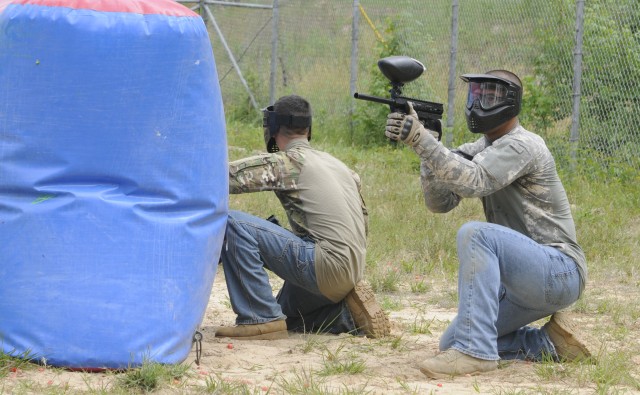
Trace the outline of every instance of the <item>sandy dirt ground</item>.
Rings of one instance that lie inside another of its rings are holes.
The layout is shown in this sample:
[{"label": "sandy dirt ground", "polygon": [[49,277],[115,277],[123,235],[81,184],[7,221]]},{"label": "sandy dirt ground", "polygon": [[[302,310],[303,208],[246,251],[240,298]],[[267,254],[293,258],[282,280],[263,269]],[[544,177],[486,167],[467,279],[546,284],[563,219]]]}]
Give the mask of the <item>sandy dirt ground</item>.
[{"label": "sandy dirt ground", "polygon": [[[236,388],[230,393],[268,394],[295,393],[322,394],[579,394],[610,393],[599,391],[593,380],[585,379],[592,367],[581,364],[540,364],[521,362],[501,365],[498,370],[482,375],[433,380],[426,378],[418,369],[417,362],[437,353],[439,336],[456,313],[455,306],[443,308],[434,303],[434,296],[441,292],[452,292],[452,284],[432,284],[429,292],[422,294],[401,291],[379,296],[396,306],[388,313],[392,324],[392,334],[388,338],[376,339],[348,335],[290,334],[289,339],[241,341],[214,338],[214,327],[218,325],[233,325],[235,317],[229,305],[223,274],[220,270],[215,281],[213,291],[201,328],[203,338],[200,365],[195,364],[196,354],[194,348],[185,363],[192,365],[188,376],[162,386],[156,393],[207,393],[207,381],[227,384],[226,389]],[[105,393],[118,392],[114,374],[70,372],[65,370],[38,367],[14,372],[0,382],[0,393]],[[576,317],[587,330],[598,325],[598,317],[579,313]],[[637,393],[633,388],[622,386],[615,393]],[[632,358],[636,366],[640,364],[640,359],[637,355]],[[635,321],[636,339],[640,324]]]}]

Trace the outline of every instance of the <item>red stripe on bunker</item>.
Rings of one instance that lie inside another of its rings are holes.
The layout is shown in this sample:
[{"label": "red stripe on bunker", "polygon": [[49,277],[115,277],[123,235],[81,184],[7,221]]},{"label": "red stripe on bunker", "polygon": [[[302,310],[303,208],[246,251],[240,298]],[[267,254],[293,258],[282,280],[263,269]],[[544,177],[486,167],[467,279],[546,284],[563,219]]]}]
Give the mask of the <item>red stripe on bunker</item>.
[{"label": "red stripe on bunker", "polygon": [[53,7],[62,7],[76,9],[85,9],[102,12],[116,12],[142,14],[155,14],[171,16],[187,16],[191,17],[199,15],[186,7],[172,0],[14,0],[10,3],[25,5],[31,5]]}]

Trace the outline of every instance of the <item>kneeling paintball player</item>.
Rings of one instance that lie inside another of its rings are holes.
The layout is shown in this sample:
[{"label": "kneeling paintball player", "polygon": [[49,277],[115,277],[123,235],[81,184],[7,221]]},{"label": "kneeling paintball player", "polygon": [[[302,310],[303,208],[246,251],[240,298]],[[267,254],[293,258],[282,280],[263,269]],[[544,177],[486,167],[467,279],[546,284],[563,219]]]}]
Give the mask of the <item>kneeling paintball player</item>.
[{"label": "kneeling paintball player", "polygon": [[[367,231],[367,210],[361,195],[359,176],[335,157],[310,147],[312,115],[309,102],[296,94],[282,97],[264,111],[263,126],[267,153],[231,162],[229,166],[230,194],[273,191],[286,211],[291,231],[273,222],[239,211],[230,211],[221,258],[232,308],[237,315],[235,326],[216,328],[216,336],[240,339],[276,339],[288,337],[288,331],[364,334],[371,337],[382,337],[389,333],[390,325],[387,317],[377,302],[370,286],[364,280]],[[275,298],[265,267],[285,281]]]},{"label": "kneeling paintball player", "polygon": [[[554,158],[541,137],[522,128],[518,119],[522,97],[522,83],[514,73],[504,70],[493,70],[482,74],[466,74],[461,77],[468,85],[468,96],[465,112],[469,130],[482,136],[474,142],[465,144],[454,150],[447,149],[419,121],[414,109],[409,107],[408,114],[393,112],[388,116],[385,135],[393,140],[399,140],[413,148],[421,161],[421,181],[426,206],[434,213],[445,213],[456,207],[463,198],[481,198],[487,222],[468,222],[460,228],[457,235],[457,246],[459,262],[458,289],[459,304],[458,313],[440,339],[440,353],[419,363],[420,370],[431,379],[486,372],[497,369],[499,359],[523,359],[539,361],[546,355],[558,360],[575,360],[591,357],[584,334],[580,334],[567,313],[558,311],[574,303],[584,290],[587,274],[585,255],[576,240],[576,232],[567,195],[557,173]],[[551,315],[551,319],[541,328],[527,325]]]}]

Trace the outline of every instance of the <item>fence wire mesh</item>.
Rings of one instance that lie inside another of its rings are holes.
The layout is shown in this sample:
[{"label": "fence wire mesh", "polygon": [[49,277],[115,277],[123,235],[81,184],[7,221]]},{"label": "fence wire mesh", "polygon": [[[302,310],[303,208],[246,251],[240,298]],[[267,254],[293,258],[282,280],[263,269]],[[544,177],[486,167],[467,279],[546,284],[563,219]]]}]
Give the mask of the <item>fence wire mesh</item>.
[{"label": "fence wire mesh", "polygon": [[[449,126],[447,144],[455,145],[475,138],[466,129],[463,105],[467,88],[458,75],[499,68],[511,70],[522,78],[525,92],[521,123],[527,128],[543,136],[560,161],[569,161],[577,148],[578,160],[640,169],[637,152],[640,145],[640,130],[636,127],[640,114],[640,10],[636,0],[478,0],[438,0],[427,2],[420,0],[278,0],[254,0],[252,4],[276,6],[276,10],[208,4],[224,38],[209,26],[228,118],[258,119],[240,74],[261,108],[270,104],[270,90],[272,39],[277,41],[277,61],[274,88],[277,96],[294,93],[307,97],[314,106],[316,133],[356,144],[374,144],[382,139],[384,105],[353,100],[353,91],[388,96],[386,83],[376,65],[381,57],[400,54],[413,57],[424,63],[427,69],[423,76],[404,86],[404,95],[445,104],[444,123]],[[225,40],[241,72],[235,70],[221,39]],[[454,80],[449,79],[451,59],[455,59]],[[273,28],[274,16],[278,22],[275,36]],[[449,100],[454,111],[447,113]]]}]

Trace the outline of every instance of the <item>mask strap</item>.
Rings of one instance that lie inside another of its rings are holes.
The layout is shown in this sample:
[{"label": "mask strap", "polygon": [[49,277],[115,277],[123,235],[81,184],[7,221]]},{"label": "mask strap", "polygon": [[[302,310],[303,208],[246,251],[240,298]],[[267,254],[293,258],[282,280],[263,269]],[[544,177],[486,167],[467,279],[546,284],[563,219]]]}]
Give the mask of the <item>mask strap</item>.
[{"label": "mask strap", "polygon": [[288,115],[278,114],[273,111],[273,106],[269,106],[264,110],[263,126],[269,128],[270,134],[273,138],[281,126],[289,127],[294,129],[311,128],[312,122],[312,117],[308,116]]}]

